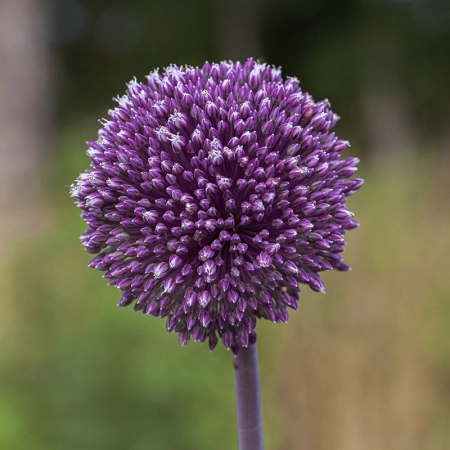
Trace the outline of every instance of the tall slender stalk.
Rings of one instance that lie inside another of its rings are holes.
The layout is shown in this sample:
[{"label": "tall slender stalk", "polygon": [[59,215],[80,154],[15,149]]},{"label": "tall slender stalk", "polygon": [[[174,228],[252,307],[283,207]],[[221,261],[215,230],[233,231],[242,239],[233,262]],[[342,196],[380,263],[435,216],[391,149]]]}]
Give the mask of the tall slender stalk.
[{"label": "tall slender stalk", "polygon": [[246,348],[241,348],[237,355],[233,356],[237,419],[239,450],[263,450],[262,424],[260,395],[259,376],[257,353],[256,345],[251,344]]}]

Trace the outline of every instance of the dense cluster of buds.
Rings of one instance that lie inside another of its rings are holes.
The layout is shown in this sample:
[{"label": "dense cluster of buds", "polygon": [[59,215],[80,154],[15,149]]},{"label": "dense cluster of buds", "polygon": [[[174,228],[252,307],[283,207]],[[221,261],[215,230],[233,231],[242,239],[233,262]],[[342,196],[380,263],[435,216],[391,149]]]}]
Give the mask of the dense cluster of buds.
[{"label": "dense cluster of buds", "polygon": [[226,347],[236,352],[256,339],[255,328],[259,317],[278,323],[288,321],[287,307],[297,309],[301,282],[318,291],[325,290],[318,272],[331,269],[348,270],[340,255],[343,250],[345,232],[357,226],[345,204],[346,198],[362,185],[362,179],[350,179],[359,161],[355,158],[341,158],[341,153],[349,144],[330,131],[338,120],[327,100],[315,103],[308,93],[303,93],[296,78],[283,79],[279,69],[249,59],[243,64],[237,62],[205,63],[202,68],[170,66],[163,73],[151,72],[146,83],[130,82],[125,96],[116,99],[119,106],[109,112],[109,119],[103,120],[97,141],[87,143],[92,167],[80,176],[70,189],[89,227],[81,239],[87,251],[98,254],[89,265],[104,272],[110,283],[123,291],[119,306],[131,305],[145,314],[167,318],[167,330],[178,332],[181,345],[190,340],[208,341],[212,350],[220,337]]}]

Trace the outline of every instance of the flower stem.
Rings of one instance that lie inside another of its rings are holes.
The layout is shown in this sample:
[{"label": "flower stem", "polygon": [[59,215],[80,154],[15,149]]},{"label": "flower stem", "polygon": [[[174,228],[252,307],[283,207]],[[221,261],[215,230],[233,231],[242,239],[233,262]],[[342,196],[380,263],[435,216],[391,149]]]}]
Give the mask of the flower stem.
[{"label": "flower stem", "polygon": [[251,344],[246,348],[240,348],[238,354],[233,357],[237,419],[239,450],[263,450],[262,423],[258,364],[256,344]]}]

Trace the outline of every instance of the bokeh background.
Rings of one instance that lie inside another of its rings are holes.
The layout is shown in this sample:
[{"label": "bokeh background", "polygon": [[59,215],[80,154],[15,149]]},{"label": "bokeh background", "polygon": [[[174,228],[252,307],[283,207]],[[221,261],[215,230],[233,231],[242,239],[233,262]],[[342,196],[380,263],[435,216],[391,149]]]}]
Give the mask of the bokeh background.
[{"label": "bokeh background", "polygon": [[285,75],[297,76],[315,99],[328,98],[341,120],[335,131],[353,144],[346,154],[361,157],[360,174],[367,184],[349,202],[362,226],[348,235],[346,262],[354,268],[350,273],[325,273],[326,296],[304,290],[298,313],[292,313],[289,325],[259,324],[259,340],[265,437],[268,450],[445,450],[450,448],[450,154],[450,3],[446,0],[165,0],[0,0],[0,448],[5,450],[236,449],[236,440],[231,355],[220,346],[212,355],[201,343],[180,348],[176,335],[166,333],[164,322],[115,307],[120,293],[107,285],[101,274],[86,267],[89,259],[78,240],[85,227],[67,191],[73,179],[88,166],[85,141],[95,139],[98,123],[133,76],[141,80],[152,68],[175,64],[201,65],[206,60],[257,58],[282,67]]}]

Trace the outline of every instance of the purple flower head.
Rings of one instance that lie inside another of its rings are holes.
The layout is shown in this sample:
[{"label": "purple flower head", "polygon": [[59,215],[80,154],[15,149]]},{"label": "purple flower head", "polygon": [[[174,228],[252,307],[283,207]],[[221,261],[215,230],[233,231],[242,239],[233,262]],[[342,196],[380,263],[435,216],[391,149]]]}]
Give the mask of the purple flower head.
[{"label": "purple flower head", "polygon": [[297,309],[301,282],[317,291],[325,290],[318,272],[331,269],[348,270],[341,258],[345,232],[357,226],[345,204],[346,198],[362,185],[362,179],[350,179],[359,161],[355,158],[342,159],[340,154],[349,144],[330,131],[338,120],[327,100],[315,102],[309,94],[303,93],[296,78],[283,79],[279,69],[249,59],[243,64],[236,62],[206,63],[202,68],[170,66],[161,74],[152,71],[145,83],[130,81],[125,97],[117,98],[118,106],[109,111],[109,119],[103,120],[98,140],[87,144],[92,167],[80,176],[70,189],[89,227],[80,239],[88,252],[97,254],[90,266],[106,272],[105,277],[123,293],[118,306],[134,305],[134,311],[167,319],[167,331],[176,331],[183,346],[192,338],[204,342],[207,338],[212,351],[220,337],[225,346],[235,352],[255,341],[256,319],[263,318],[275,322],[287,322],[287,307]]}]

